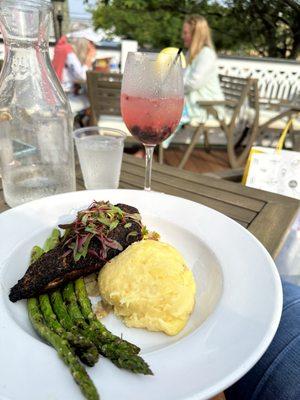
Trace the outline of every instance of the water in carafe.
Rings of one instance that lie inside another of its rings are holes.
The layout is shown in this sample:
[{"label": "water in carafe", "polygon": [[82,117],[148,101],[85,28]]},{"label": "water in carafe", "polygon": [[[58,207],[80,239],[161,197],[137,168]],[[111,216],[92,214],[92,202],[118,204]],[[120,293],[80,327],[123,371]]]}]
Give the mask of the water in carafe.
[{"label": "water in carafe", "polygon": [[2,181],[5,199],[10,206],[15,206],[31,200],[46,196],[75,190],[75,179],[74,156],[72,137],[72,131],[73,119],[67,99],[51,65],[48,43],[48,32],[51,10],[49,2],[44,0],[0,0],[0,25],[5,45],[5,59],[0,78],[0,154]]}]

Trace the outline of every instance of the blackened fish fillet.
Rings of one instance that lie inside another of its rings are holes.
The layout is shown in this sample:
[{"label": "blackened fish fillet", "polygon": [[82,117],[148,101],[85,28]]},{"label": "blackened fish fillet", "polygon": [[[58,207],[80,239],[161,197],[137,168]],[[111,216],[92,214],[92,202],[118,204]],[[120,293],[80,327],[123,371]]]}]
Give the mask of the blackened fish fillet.
[{"label": "blackened fish fillet", "polygon": [[[60,245],[46,253],[35,262],[31,264],[25,274],[11,290],[9,295],[10,301],[15,302],[21,299],[33,297],[53,290],[61,286],[70,281],[76,280],[78,277],[85,276],[93,272],[99,271],[105,264],[108,261],[120,253],[120,250],[109,248],[106,259],[102,260],[92,254],[87,254],[85,258],[81,258],[79,261],[75,262],[73,256],[73,252],[64,257],[66,250],[61,243]],[[121,245],[124,250],[131,244],[142,239],[141,224],[134,220],[129,217],[125,224],[119,224],[117,227],[107,234],[107,238],[115,240]],[[128,215],[133,214],[138,214],[139,212],[136,208],[122,204],[118,204],[117,206]],[[90,243],[90,248],[97,251],[100,244],[96,238],[93,238]],[[131,226],[125,228],[126,223]]]}]

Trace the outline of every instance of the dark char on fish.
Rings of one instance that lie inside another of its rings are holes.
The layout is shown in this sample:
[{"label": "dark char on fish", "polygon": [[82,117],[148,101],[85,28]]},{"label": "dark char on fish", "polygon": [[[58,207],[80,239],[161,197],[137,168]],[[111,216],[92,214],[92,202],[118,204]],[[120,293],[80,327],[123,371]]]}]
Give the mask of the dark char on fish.
[{"label": "dark char on fish", "polygon": [[[118,204],[112,207],[117,207],[123,211],[125,216],[122,221],[113,229],[107,233],[106,237],[118,242],[121,248],[109,248],[105,257],[100,259],[96,254],[99,250],[101,244],[96,236],[90,240],[89,247],[89,251],[85,257],[81,257],[78,261],[74,261],[74,256],[71,249],[66,256],[66,247],[62,240],[58,246],[43,255],[35,262],[31,264],[23,277],[10,290],[9,298],[13,302],[23,299],[37,296],[41,294],[49,292],[62,286],[68,282],[76,280],[79,277],[85,276],[98,271],[110,260],[133,243],[142,239],[142,224],[135,217],[140,213],[136,208],[123,204]],[[135,218],[130,218],[131,213]]]}]

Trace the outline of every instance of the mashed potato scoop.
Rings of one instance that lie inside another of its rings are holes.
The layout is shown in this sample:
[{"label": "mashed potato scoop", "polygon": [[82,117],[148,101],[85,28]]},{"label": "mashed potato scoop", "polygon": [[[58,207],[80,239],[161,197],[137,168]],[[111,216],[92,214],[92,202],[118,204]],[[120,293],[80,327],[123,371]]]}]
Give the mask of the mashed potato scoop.
[{"label": "mashed potato scoop", "polygon": [[116,257],[106,264],[99,274],[99,285],[100,293],[104,301],[113,306],[115,314],[120,317],[128,327],[145,328],[151,331],[162,331],[169,335],[176,335],[184,328],[194,307],[195,299],[195,282],[192,272],[186,265],[185,261],[181,255],[174,247],[162,242],[151,240],[144,240],[130,246]]}]

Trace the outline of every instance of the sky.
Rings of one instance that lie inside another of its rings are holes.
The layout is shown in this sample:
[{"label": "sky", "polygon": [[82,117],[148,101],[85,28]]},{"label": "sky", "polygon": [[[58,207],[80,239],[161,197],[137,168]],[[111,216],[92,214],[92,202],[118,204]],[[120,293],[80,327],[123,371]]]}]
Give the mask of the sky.
[{"label": "sky", "polygon": [[69,9],[71,16],[72,17],[81,18],[85,18],[90,19],[90,13],[86,12],[85,9],[85,4],[84,6],[83,0],[68,0],[69,5]]}]

